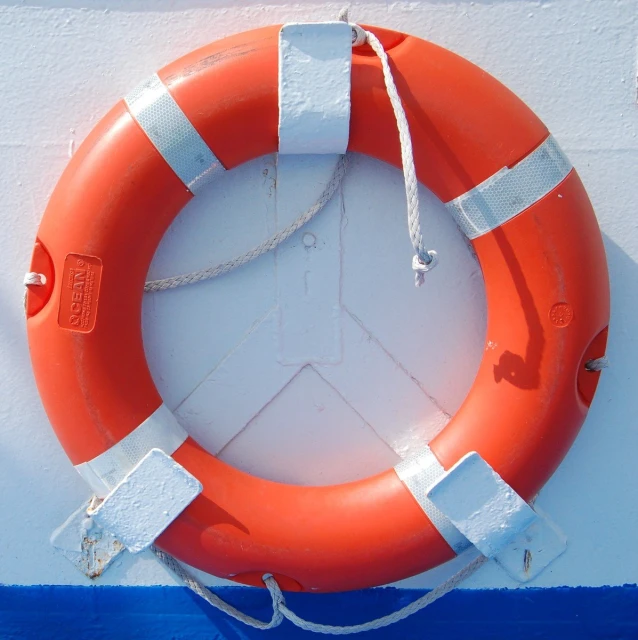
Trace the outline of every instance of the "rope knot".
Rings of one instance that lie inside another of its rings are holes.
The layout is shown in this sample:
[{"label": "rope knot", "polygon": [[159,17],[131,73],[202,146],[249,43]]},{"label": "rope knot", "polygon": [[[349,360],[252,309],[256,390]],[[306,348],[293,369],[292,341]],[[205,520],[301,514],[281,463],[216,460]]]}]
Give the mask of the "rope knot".
[{"label": "rope knot", "polygon": [[415,286],[420,287],[424,282],[424,277],[425,273],[433,269],[438,263],[438,256],[437,252],[433,250],[429,250],[426,254],[429,259],[427,261],[418,255],[414,255],[412,261],[412,268],[415,272]]}]

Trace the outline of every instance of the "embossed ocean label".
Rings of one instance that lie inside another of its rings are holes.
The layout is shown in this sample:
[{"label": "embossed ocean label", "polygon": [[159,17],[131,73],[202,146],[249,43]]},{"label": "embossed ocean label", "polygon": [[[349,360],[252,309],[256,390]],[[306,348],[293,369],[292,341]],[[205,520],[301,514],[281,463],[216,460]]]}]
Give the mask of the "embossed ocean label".
[{"label": "embossed ocean label", "polygon": [[58,321],[60,327],[79,332],[89,332],[94,330],[102,269],[102,262],[98,257],[75,254],[68,254],[65,260],[63,274]]}]

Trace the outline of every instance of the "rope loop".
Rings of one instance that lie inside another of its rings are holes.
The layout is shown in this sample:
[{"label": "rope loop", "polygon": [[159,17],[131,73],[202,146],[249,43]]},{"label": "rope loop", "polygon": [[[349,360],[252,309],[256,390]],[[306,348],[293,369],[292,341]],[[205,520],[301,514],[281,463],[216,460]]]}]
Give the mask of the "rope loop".
[{"label": "rope loop", "polygon": [[[173,557],[156,546],[152,546],[151,550],[160,561],[178,578],[190,589],[212,606],[239,621],[251,627],[263,630],[275,628],[280,625],[284,617],[282,611],[285,607],[285,600],[279,586],[271,575],[267,574],[272,581],[266,583],[272,602],[273,614],[270,621],[263,621],[247,615],[224,601],[202,584],[198,579],[193,576]],[[263,576],[265,582],[267,577]]]},{"label": "rope loop", "polygon": [[24,286],[44,286],[47,280],[45,275],[40,273],[34,272],[27,272],[24,277],[23,282]]},{"label": "rope loop", "polygon": [[462,569],[425,595],[397,611],[368,622],[347,626],[327,625],[308,621],[300,617],[288,608],[281,588],[272,574],[266,573],[262,578],[271,598],[273,613],[270,622],[262,621],[247,615],[224,601],[207,588],[173,557],[153,545],[150,549],[166,567],[190,589],[215,608],[226,613],[235,619],[257,629],[270,629],[279,626],[284,618],[301,629],[312,632],[333,635],[348,635],[385,627],[400,621],[420,611],[451,591],[479,569],[488,559],[481,555],[472,560]]},{"label": "rope loop", "polygon": [[259,257],[275,248],[308,222],[329,202],[341,184],[346,172],[349,160],[348,155],[341,155],[337,163],[334,172],[324,190],[315,203],[287,227],[273,235],[256,247],[240,256],[214,266],[190,273],[147,282],[144,288],[144,292],[155,292],[170,289],[211,279],[229,272]]}]

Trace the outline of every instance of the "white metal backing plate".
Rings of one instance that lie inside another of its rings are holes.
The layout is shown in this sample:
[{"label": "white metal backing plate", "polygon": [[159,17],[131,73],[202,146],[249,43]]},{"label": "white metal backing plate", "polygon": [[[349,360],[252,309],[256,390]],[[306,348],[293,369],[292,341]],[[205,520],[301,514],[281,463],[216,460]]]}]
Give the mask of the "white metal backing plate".
[{"label": "white metal backing plate", "polygon": [[124,549],[124,545],[111,534],[103,530],[87,512],[91,501],[87,501],[78,509],[59,527],[52,533],[50,541],[54,548],[67,558],[75,567],[89,578],[94,579],[100,576]]}]

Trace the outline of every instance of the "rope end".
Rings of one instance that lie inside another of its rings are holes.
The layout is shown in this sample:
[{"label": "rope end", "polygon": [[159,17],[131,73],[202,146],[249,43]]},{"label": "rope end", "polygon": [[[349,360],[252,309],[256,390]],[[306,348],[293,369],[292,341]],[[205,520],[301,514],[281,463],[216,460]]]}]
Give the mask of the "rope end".
[{"label": "rope end", "polygon": [[412,268],[415,272],[415,286],[419,287],[423,285],[425,273],[433,269],[438,263],[438,256],[437,252],[433,250],[429,250],[426,255],[429,257],[429,260],[425,260],[418,255],[414,255],[412,261]]},{"label": "rope end", "polygon": [[337,21],[349,22],[348,13],[349,15],[349,8],[346,4],[339,12],[337,16]]},{"label": "rope end", "polygon": [[601,357],[587,361],[585,365],[585,370],[593,372],[599,372],[609,367],[609,362],[606,356]]},{"label": "rope end", "polygon": [[[359,26],[355,24],[351,24],[352,32],[352,46],[355,47],[365,44],[367,41],[367,35],[364,29]],[[349,18],[349,7],[345,5],[340,11],[336,19],[343,22],[350,23]]]}]

